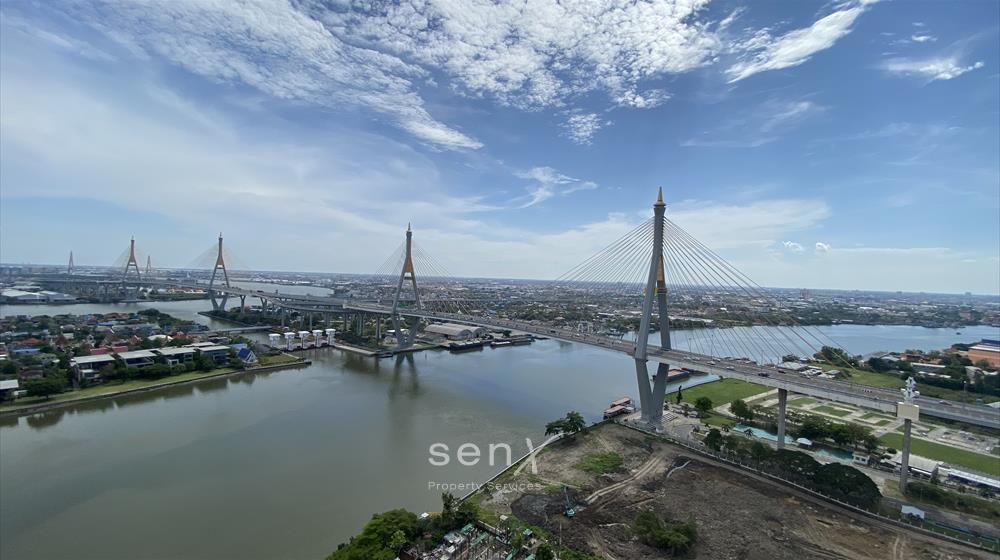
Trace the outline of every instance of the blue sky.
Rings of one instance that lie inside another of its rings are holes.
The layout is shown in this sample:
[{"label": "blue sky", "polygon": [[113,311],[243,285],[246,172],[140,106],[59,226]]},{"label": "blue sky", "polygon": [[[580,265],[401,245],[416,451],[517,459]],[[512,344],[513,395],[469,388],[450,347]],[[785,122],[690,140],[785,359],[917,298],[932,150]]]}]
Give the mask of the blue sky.
[{"label": "blue sky", "polygon": [[658,186],[663,186],[670,217],[765,286],[1000,293],[1000,36],[1000,9],[996,2],[796,2],[750,3],[657,0],[620,5],[597,0],[569,8],[543,1],[512,4],[450,0],[404,3],[361,10],[340,2],[282,1],[10,2],[0,7],[0,258],[6,262],[62,262],[73,249],[77,263],[109,264],[123,251],[131,234],[158,266],[188,266],[224,231],[229,249],[251,268],[353,272],[374,271],[397,246],[407,222],[413,222],[418,243],[455,275],[554,278],[647,218]]}]

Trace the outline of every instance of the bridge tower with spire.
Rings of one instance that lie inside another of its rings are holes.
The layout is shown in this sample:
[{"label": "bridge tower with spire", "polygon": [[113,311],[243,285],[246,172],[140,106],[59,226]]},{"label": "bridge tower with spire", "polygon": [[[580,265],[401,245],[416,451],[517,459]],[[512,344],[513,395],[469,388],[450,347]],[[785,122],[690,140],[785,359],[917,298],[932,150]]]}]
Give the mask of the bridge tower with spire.
[{"label": "bridge tower with spire", "polygon": [[151,255],[147,255],[147,259],[144,271],[144,274],[148,277],[152,275]]},{"label": "bridge tower with spire", "polygon": [[213,268],[211,277],[208,288],[209,294],[214,310],[224,310],[228,299],[228,293],[223,292],[221,298],[221,302],[217,299],[215,290],[213,290],[219,270],[222,270],[222,280],[226,288],[230,288],[230,284],[224,258],[223,239],[221,231],[218,238],[218,246],[217,257]]},{"label": "bridge tower with spire", "polygon": [[405,334],[402,329],[402,321],[399,311],[400,300],[404,284],[408,279],[412,286],[415,308],[422,309],[412,256],[412,228],[408,223],[406,233],[404,258],[393,300],[392,313],[392,323],[397,343],[397,348],[402,349],[411,347],[415,341],[420,321],[417,317],[412,317],[409,332]]},{"label": "bridge tower with spire", "polygon": [[123,272],[122,281],[123,285],[127,281],[130,269],[134,270],[136,282],[141,280],[140,271],[137,262],[135,250],[135,240],[133,236],[130,241],[129,255]]},{"label": "bridge tower with spire", "polygon": [[69,259],[67,269],[67,275],[71,275],[74,273],[74,269],[75,267],[74,262],[73,251],[70,251],[69,255]]},{"label": "bridge tower with spire", "polygon": [[654,209],[653,229],[653,245],[645,288],[640,326],[635,347],[634,356],[638,386],[642,421],[656,426],[661,422],[669,365],[659,362],[651,388],[648,366],[648,349],[654,302],[657,308],[657,317],[659,330],[660,346],[664,351],[671,349],[664,256],[665,205],[660,187]]}]

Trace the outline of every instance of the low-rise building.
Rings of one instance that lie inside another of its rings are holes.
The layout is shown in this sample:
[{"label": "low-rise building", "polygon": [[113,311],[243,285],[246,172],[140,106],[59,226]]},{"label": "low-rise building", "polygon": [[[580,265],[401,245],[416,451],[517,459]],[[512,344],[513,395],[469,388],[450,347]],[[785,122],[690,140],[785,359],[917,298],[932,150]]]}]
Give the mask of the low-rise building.
[{"label": "low-rise building", "polygon": [[425,335],[435,336],[452,340],[467,340],[471,338],[483,336],[488,330],[484,328],[452,323],[436,323],[426,326],[424,330]]},{"label": "low-rise building", "polygon": [[124,363],[126,367],[144,367],[156,363],[157,354],[150,350],[137,350],[135,351],[118,352],[117,355]]},{"label": "low-rise building", "polygon": [[19,381],[15,379],[16,380],[0,380],[0,401],[10,400],[14,398],[14,393],[18,391],[19,387]]},{"label": "low-rise building", "polygon": [[157,355],[161,356],[168,365],[176,365],[193,361],[197,351],[195,348],[185,347],[168,347],[153,350]]},{"label": "low-rise building", "polygon": [[228,346],[210,344],[208,345],[200,345],[195,347],[200,351],[202,356],[213,361],[217,364],[223,364],[228,360],[230,349]]},{"label": "low-rise building", "polygon": [[970,347],[967,353],[967,357],[975,364],[981,361],[986,361],[991,368],[995,368],[1000,367],[1000,344],[993,344],[992,341],[984,341],[979,344]]},{"label": "low-rise building", "polygon": [[70,362],[70,366],[78,382],[93,380],[99,378],[101,370],[106,367],[115,363],[115,356],[108,354],[96,354],[98,355],[80,356],[71,358]]}]

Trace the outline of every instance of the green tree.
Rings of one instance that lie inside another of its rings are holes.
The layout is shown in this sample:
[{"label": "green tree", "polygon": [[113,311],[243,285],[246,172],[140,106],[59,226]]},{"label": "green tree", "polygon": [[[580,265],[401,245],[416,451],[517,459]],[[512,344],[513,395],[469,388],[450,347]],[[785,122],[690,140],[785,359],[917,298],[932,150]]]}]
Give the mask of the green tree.
[{"label": "green tree", "polygon": [[342,543],[337,550],[328,556],[326,560],[393,560],[397,554],[397,550],[390,547],[399,541],[395,537],[397,532],[402,532],[406,540],[400,548],[408,542],[415,540],[421,533],[420,523],[415,514],[402,509],[397,509],[374,515],[371,520],[367,523],[361,533],[346,543]]},{"label": "green tree", "polygon": [[817,461],[807,454],[800,451],[785,449],[780,449],[775,452],[769,462],[777,469],[779,473],[793,480],[801,482],[812,480],[820,465]]},{"label": "green tree", "polygon": [[707,416],[713,408],[713,404],[710,398],[706,397],[699,397],[695,402],[695,407],[699,413],[702,417]]},{"label": "green tree", "polygon": [[720,451],[722,444],[722,434],[718,429],[712,428],[705,437],[704,442],[706,446],[715,451]]},{"label": "green tree", "polygon": [[883,360],[879,358],[871,357],[867,362],[868,367],[874,371],[879,372],[885,372],[890,369],[889,365]]},{"label": "green tree", "polygon": [[870,509],[877,505],[881,499],[881,495],[876,484],[861,471],[853,467],[834,462],[819,467],[813,477],[814,487],[820,492],[834,498],[863,508]]},{"label": "green tree", "polygon": [[748,423],[752,421],[754,417],[754,413],[748,405],[741,398],[732,402],[730,406],[731,412],[738,418]]},{"label": "green tree", "polygon": [[586,426],[586,422],[580,413],[573,411],[569,411],[565,417],[546,424],[546,428],[545,435],[564,434],[571,437],[580,431]]},{"label": "green tree", "polygon": [[551,547],[547,543],[543,543],[536,549],[535,554],[535,560],[555,560],[555,556]]},{"label": "green tree", "polygon": [[5,360],[3,364],[0,368],[0,372],[4,375],[16,375],[18,370],[18,366],[14,361],[10,360]]},{"label": "green tree", "polygon": [[752,444],[750,448],[750,454],[759,470],[761,465],[771,456],[772,452],[770,447],[758,441]]},{"label": "green tree", "polygon": [[388,544],[388,549],[398,552],[407,544],[408,540],[406,534],[401,530],[396,530],[392,535]]},{"label": "green tree", "polygon": [[38,379],[28,380],[26,383],[25,388],[29,397],[46,397],[47,400],[51,395],[61,393],[66,389],[67,383],[65,377],[46,377]]},{"label": "green tree", "polygon": [[683,387],[679,386],[677,391],[676,398],[676,403],[677,405],[681,405],[682,399],[682,388]]},{"label": "green tree", "polygon": [[823,418],[815,415],[807,415],[803,420],[799,430],[799,436],[809,439],[819,439],[828,437],[830,434],[830,422]]}]

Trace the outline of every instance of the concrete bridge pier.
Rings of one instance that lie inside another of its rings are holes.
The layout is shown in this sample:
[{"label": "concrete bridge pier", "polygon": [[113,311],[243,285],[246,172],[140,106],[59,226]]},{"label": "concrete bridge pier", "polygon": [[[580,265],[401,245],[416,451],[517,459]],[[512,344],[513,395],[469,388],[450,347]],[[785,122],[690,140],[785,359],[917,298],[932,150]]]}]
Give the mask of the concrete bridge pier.
[{"label": "concrete bridge pier", "polygon": [[649,382],[649,375],[646,359],[635,358],[635,364],[638,387],[641,416],[641,422],[650,423],[652,415],[651,408],[653,397]]},{"label": "concrete bridge pier", "polygon": [[651,388],[648,367],[646,360],[635,358],[637,380],[639,389],[639,396],[641,416],[641,421],[650,425],[654,428],[658,428],[662,419],[667,379],[669,368],[668,364],[658,364],[653,383]]},{"label": "concrete bridge pier", "polygon": [[906,419],[903,426],[903,439],[901,453],[900,488],[905,497],[908,481],[908,468],[910,449],[910,438],[912,426],[912,420]]},{"label": "concrete bridge pier", "polygon": [[652,398],[651,421],[654,425],[659,426],[662,420],[664,405],[667,380],[669,369],[668,364],[659,363],[657,366],[657,371],[655,375],[652,390]]},{"label": "concrete bridge pier", "polygon": [[785,445],[786,419],[786,409],[788,390],[779,388],[778,391],[778,405],[777,428],[777,447],[779,450],[784,449]]}]

